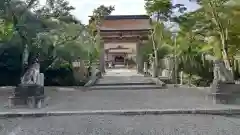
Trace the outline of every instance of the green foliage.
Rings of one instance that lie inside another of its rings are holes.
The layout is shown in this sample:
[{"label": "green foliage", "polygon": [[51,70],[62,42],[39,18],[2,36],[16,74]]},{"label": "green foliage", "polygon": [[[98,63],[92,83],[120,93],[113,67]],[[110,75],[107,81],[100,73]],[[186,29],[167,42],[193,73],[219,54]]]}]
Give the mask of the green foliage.
[{"label": "green foliage", "polygon": [[177,4],[173,5],[171,1],[172,0],[145,0],[145,9],[146,9],[148,14],[155,15],[156,15],[156,16],[158,20],[161,19],[162,21],[166,21],[171,19],[173,16],[174,10],[177,10],[182,13],[183,12],[186,10],[186,7],[183,7],[185,6],[181,4]]},{"label": "green foliage", "polygon": [[[101,40],[100,33],[100,29],[98,28],[101,24],[105,16],[107,16],[111,14],[115,9],[115,7],[113,6],[108,6],[100,5],[100,6],[93,10],[93,12],[89,22],[88,29],[88,34],[89,34],[87,38],[90,39],[87,43],[88,43],[88,46],[85,46],[88,51],[88,57],[92,60],[99,58],[100,49],[100,45],[102,41]],[[90,36],[95,37],[93,38],[89,38]]]},{"label": "green foliage", "polygon": [[93,10],[93,18],[95,18],[96,20],[96,18],[100,19],[104,18],[104,16],[110,15],[112,12],[113,10],[114,12],[115,8],[114,6],[108,6],[100,5],[99,7]]},{"label": "green foliage", "polygon": [[9,22],[3,19],[1,19],[0,22],[0,42],[3,42],[8,41],[12,38],[13,34],[13,28],[14,30],[12,22]]},{"label": "green foliage", "polygon": [[[165,0],[145,0],[145,7],[149,14],[153,14],[157,17],[157,21],[153,23],[153,27],[154,31],[151,36],[152,44],[155,44],[155,49],[159,52],[158,55],[162,55],[163,57],[158,56],[160,59],[167,56],[177,56],[179,70],[184,71],[191,79],[196,80],[191,83],[196,83],[196,85],[200,85],[201,80],[206,80],[207,84],[213,79],[212,66],[213,68],[211,61],[206,61],[203,57],[204,54],[210,54],[220,59],[225,59],[225,64],[227,68],[228,62],[233,66],[233,57],[239,54],[239,29],[240,5],[237,5],[238,1],[220,0],[204,0],[194,1],[201,5],[201,8],[193,12],[183,14],[177,17],[173,15],[176,7],[185,9],[183,5],[173,5],[171,1]],[[165,21],[173,21],[178,24],[174,26],[180,28],[177,32],[176,45],[175,45],[172,37],[175,37],[176,31],[172,33],[170,28],[164,25]],[[155,50],[150,47],[149,49],[145,49],[147,54],[153,54],[153,51],[151,52],[148,50]],[[238,69],[235,62],[234,67],[234,72]],[[163,46],[167,47],[164,50]],[[233,2],[235,4],[230,4]],[[148,44],[151,44],[149,41]]]},{"label": "green foliage", "polygon": [[4,49],[2,53],[0,55],[0,72],[1,76],[0,81],[0,86],[5,85],[11,85],[13,86],[18,84],[19,83],[19,79],[21,71],[21,50],[18,45],[13,45],[10,43],[6,43],[8,44],[4,44]]},{"label": "green foliage", "polygon": [[70,64],[66,63],[61,64],[59,67],[52,68],[48,68],[46,72],[45,73],[45,85],[48,86],[71,86],[76,85],[75,82],[72,69]]},{"label": "green foliage", "polygon": [[[1,12],[0,17],[1,22],[0,25],[0,68],[3,73],[9,73],[9,78],[4,80],[10,80],[15,78],[16,82],[2,81],[0,85],[13,85],[18,83],[24,64],[29,63],[40,54],[41,71],[47,76],[47,84],[62,85],[72,85],[76,82],[73,79],[71,63],[77,59],[86,60],[97,58],[96,45],[98,44],[95,38],[91,34],[91,30],[75,18],[70,12],[75,9],[65,0],[47,0],[47,4],[39,6],[39,0],[16,1],[18,0],[5,0],[0,2],[1,6],[0,7]],[[12,49],[18,52],[8,51]],[[67,63],[69,66],[62,66]],[[24,56],[28,56],[25,59]],[[59,80],[55,82],[54,80]],[[22,60],[26,59],[26,61]],[[14,75],[10,74],[14,73]]]},{"label": "green foliage", "polygon": [[98,30],[97,27],[99,25],[101,25],[101,23],[105,16],[110,15],[115,9],[115,7],[113,6],[108,6],[100,5],[100,6],[93,10],[93,12],[91,18],[89,22],[89,27],[91,31],[91,34],[95,36],[97,35],[96,32]]}]

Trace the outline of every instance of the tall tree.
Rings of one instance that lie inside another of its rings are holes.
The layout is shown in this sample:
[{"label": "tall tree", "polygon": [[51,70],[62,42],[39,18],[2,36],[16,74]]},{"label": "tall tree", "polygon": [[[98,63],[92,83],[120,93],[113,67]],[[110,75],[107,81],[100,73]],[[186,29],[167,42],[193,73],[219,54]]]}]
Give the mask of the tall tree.
[{"label": "tall tree", "polygon": [[113,6],[108,6],[100,5],[98,8],[94,9],[91,17],[89,22],[89,26],[88,26],[91,32],[91,35],[95,37],[93,41],[97,43],[94,50],[90,55],[92,57],[100,57],[101,59],[105,59],[104,58],[100,56],[101,37],[100,36],[100,27],[103,20],[105,16],[107,16],[111,14],[115,9],[115,7]]},{"label": "tall tree", "polygon": [[113,6],[108,6],[100,5],[100,6],[93,10],[92,16],[91,16],[89,24],[90,29],[92,29],[93,36],[94,34],[95,36],[95,31],[97,31],[99,26],[100,26],[105,16],[107,16],[111,14],[115,9],[115,7]]},{"label": "tall tree", "polygon": [[163,39],[164,31],[164,22],[170,21],[173,20],[174,16],[173,15],[175,9],[178,9],[178,11],[183,12],[186,8],[185,9],[184,5],[180,4],[173,5],[171,1],[172,0],[145,0],[145,8],[147,11],[149,15],[153,16],[153,18],[156,18],[156,23],[154,23],[153,28],[153,30],[151,34],[151,38],[153,47],[154,59],[156,68],[155,66],[155,68],[154,75],[158,75],[157,70],[159,65],[158,54],[158,49],[159,45],[157,45],[156,40],[158,40],[158,44],[161,44]]},{"label": "tall tree", "polygon": [[207,20],[211,21],[213,25],[217,28],[215,29],[220,39],[221,43],[221,47],[222,59],[223,59],[225,63],[225,67],[229,70],[232,70],[231,65],[229,53],[229,27],[231,24],[229,18],[224,17],[223,13],[227,12],[225,3],[229,1],[230,0],[197,0],[196,2],[201,5]]}]

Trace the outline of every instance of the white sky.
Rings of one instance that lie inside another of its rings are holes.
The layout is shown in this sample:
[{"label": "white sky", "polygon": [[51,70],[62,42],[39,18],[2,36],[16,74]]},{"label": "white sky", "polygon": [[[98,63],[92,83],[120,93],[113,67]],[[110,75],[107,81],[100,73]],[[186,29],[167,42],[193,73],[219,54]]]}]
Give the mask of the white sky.
[{"label": "white sky", "polygon": [[112,12],[112,15],[122,15],[141,14],[146,14],[146,12],[144,8],[144,0],[69,0],[71,3],[76,9],[73,13],[74,15],[84,23],[88,23],[88,15],[91,15],[93,10],[94,9],[103,4],[106,6],[113,5],[115,5],[115,11]]},{"label": "white sky", "polygon": [[[73,6],[76,8],[74,12],[73,10],[73,13],[78,19],[82,21],[82,23],[87,24],[89,19],[88,16],[92,14],[93,9],[94,9],[103,4],[103,5],[107,6],[111,5],[115,5],[115,11],[111,14],[114,15],[133,15],[146,14],[146,12],[144,8],[144,0],[68,0],[72,6]],[[187,5],[188,8],[192,9],[196,9],[197,6],[194,4],[187,2],[190,0],[173,0],[174,3],[181,1],[183,4]],[[42,2],[46,0],[40,0]]]}]

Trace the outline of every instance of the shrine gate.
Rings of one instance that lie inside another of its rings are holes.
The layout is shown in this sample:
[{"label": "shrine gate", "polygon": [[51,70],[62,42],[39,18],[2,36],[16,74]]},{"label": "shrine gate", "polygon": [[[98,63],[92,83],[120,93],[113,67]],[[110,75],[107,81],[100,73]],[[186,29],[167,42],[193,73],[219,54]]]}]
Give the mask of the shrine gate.
[{"label": "shrine gate", "polygon": [[106,16],[101,24],[100,29],[100,35],[102,39],[101,50],[100,67],[101,71],[105,72],[104,71],[106,63],[112,62],[119,65],[124,65],[124,61],[127,60],[132,60],[136,65],[138,73],[139,71],[140,73],[143,69],[143,62],[139,51],[143,41],[148,39],[148,36],[151,29],[151,21],[149,16],[145,15],[109,15],[111,16]]}]

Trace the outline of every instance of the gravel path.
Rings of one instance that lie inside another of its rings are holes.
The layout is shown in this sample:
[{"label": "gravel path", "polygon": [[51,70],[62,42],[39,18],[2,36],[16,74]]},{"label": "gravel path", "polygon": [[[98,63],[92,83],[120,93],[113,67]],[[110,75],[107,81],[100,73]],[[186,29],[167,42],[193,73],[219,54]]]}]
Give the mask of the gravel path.
[{"label": "gravel path", "polygon": [[[204,92],[195,89],[183,88],[176,88],[172,87],[167,89],[157,89],[125,90],[88,90],[86,91],[82,88],[75,89],[63,88],[60,90],[52,87],[46,87],[45,92],[47,96],[47,106],[41,110],[60,111],[93,110],[114,110],[127,109],[131,110],[136,109],[179,109],[186,108],[190,109],[195,108],[217,108],[221,107],[224,108],[235,107],[237,106],[217,104]],[[119,80],[124,77],[126,78],[130,78],[130,81],[122,79],[121,83],[128,82],[135,82],[140,79],[140,83],[146,81],[144,77],[140,75],[135,72],[125,69],[126,70],[120,69],[107,72],[106,77],[112,77],[111,81],[117,78]],[[10,91],[0,91],[0,111],[33,111],[30,109],[19,108],[15,109],[9,109],[3,106],[7,104],[7,97],[10,96]],[[105,82],[109,80],[105,78]]]},{"label": "gravel path", "polygon": [[[211,98],[210,98],[204,93],[200,91],[192,89],[180,88],[161,89],[159,90],[154,89],[154,90],[149,89],[147,90],[102,90],[82,91],[80,88],[74,91],[70,89],[66,89],[66,91],[57,91],[48,87],[46,90],[46,94],[48,97],[47,106],[41,110],[65,111],[78,110],[105,110],[134,109],[167,109],[190,108],[206,108],[223,107],[227,108],[228,107],[233,107],[230,105],[215,104]],[[31,111],[31,109],[25,109],[21,108],[15,109],[9,109],[3,106],[7,103],[7,97],[11,94],[7,92],[1,92],[0,100],[1,102],[0,107],[0,111]]]},{"label": "gravel path", "polygon": [[[240,135],[240,121],[239,117],[229,117],[205,115],[163,115],[153,116],[149,115],[141,116],[113,116],[107,115],[89,116],[71,116],[31,118],[0,119],[0,135],[97,135],[95,134],[102,135],[152,135]],[[48,97],[46,107],[38,110],[41,111],[64,111],[97,110],[113,110],[128,109],[132,110],[137,109],[176,109],[211,108],[226,108],[237,107],[239,106],[216,104],[205,92],[190,88],[175,88],[173,87],[166,89],[116,90],[112,89],[106,90],[102,89],[98,90],[86,90],[82,88],[63,88],[59,89],[52,87],[46,87],[45,92]],[[134,72],[126,72],[126,70],[113,70],[106,75],[105,80],[98,82],[103,84],[116,82],[116,78],[121,83],[137,82],[148,83],[149,79],[137,74]],[[11,90],[6,90],[6,87],[5,90],[0,90],[0,111],[4,112],[15,111],[34,111],[31,109],[21,108],[9,109],[4,106],[7,101],[7,97],[11,95]]]}]

